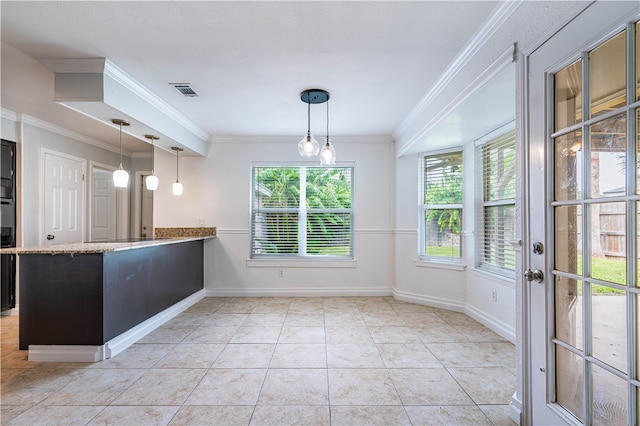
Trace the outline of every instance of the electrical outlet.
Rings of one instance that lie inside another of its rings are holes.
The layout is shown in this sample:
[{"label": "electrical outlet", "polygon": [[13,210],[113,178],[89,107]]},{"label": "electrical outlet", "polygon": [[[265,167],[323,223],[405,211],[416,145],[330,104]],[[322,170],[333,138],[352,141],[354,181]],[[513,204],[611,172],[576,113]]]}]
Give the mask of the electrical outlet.
[{"label": "electrical outlet", "polygon": [[280,278],[284,277],[284,273],[283,269],[279,269],[279,277],[282,277]]},{"label": "electrical outlet", "polygon": [[492,291],[492,298],[493,302],[497,302],[497,290],[493,290],[495,291]]}]

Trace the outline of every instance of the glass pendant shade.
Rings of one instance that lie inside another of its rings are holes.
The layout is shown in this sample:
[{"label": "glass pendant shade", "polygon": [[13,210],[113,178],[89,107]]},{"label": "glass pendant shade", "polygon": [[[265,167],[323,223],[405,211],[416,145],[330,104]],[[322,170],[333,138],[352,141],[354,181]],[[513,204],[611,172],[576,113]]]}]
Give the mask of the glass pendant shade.
[{"label": "glass pendant shade", "polygon": [[176,181],[173,185],[172,190],[173,188],[173,194],[177,196],[178,196],[182,195],[183,189],[183,185],[178,181]]},{"label": "glass pendant shade", "polygon": [[311,157],[317,155],[319,151],[319,144],[315,138],[311,135],[309,131],[308,131],[306,136],[299,142],[298,146],[299,154],[303,157]]},{"label": "glass pendant shade", "polygon": [[114,186],[118,188],[124,188],[128,186],[129,176],[127,172],[123,169],[122,164],[120,164],[120,168],[114,171],[113,176],[113,178]]},{"label": "glass pendant shade", "polygon": [[158,177],[153,174],[153,172],[145,178],[145,182],[147,190],[153,191],[157,190],[159,182],[159,181]]},{"label": "glass pendant shade", "polygon": [[178,147],[172,147],[170,148],[176,152],[176,182],[172,185],[173,193],[174,195],[178,196],[182,195],[183,191],[183,186],[179,181],[179,152],[184,150],[182,148]]},{"label": "glass pendant shade", "polygon": [[335,165],[336,155],[335,150],[333,146],[330,142],[329,138],[327,138],[326,142],[320,151],[319,156],[320,160],[320,164],[325,165]]},{"label": "glass pendant shade", "polygon": [[122,126],[129,126],[130,123],[122,119],[112,119],[111,122],[119,126],[119,135],[120,157],[120,161],[119,168],[113,172],[113,180],[115,188],[124,188],[128,186],[129,174],[123,169],[122,160],[123,157],[122,152]]}]

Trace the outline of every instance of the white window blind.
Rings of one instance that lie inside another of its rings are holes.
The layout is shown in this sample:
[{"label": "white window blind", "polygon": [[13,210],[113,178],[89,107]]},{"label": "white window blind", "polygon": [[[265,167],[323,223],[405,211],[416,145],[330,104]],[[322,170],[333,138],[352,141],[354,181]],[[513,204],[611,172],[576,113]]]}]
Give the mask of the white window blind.
[{"label": "white window blind", "polygon": [[421,156],[421,174],[423,178],[421,184],[421,214],[420,225],[421,229],[420,248],[420,258],[427,260],[461,261],[462,255],[462,247],[460,235],[462,223],[462,150],[452,151]]},{"label": "white window blind", "polygon": [[353,167],[289,166],[252,166],[251,233],[251,257],[297,257],[304,256],[353,258],[352,240],[352,219]]},{"label": "white window blind", "polygon": [[510,242],[515,238],[515,198],[516,192],[515,169],[515,131],[510,131],[476,147],[476,168],[480,173],[480,179],[482,183],[482,208],[478,227],[480,236],[476,253],[478,267],[503,275],[513,277],[515,272],[515,252]]}]

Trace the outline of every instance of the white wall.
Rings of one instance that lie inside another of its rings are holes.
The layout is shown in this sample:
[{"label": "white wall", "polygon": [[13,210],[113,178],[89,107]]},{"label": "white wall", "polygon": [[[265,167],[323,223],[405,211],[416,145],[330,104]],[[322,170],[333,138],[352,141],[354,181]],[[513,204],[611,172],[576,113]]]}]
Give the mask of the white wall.
[{"label": "white wall", "polygon": [[156,156],[156,171],[161,181],[154,205],[155,226],[216,226],[218,238],[206,242],[206,290],[208,295],[391,295],[393,286],[394,164],[393,157],[395,149],[390,138],[370,137],[332,138],[339,162],[353,162],[355,166],[354,185],[354,262],[294,261],[249,261],[250,175],[252,162],[302,162],[297,152],[298,137],[249,137],[216,140],[212,145],[208,158],[180,157],[180,180],[184,186],[184,194],[180,197],[172,196],[170,184],[175,180],[175,153],[159,152]]}]

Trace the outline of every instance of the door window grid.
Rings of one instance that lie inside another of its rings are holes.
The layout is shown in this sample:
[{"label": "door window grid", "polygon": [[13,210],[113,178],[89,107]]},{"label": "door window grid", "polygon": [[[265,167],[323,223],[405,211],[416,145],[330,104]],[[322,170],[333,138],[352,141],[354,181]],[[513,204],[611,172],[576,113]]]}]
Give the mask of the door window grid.
[{"label": "door window grid", "polygon": [[[640,242],[638,214],[640,170],[638,163],[640,112],[637,103],[627,103],[625,99],[634,99],[633,92],[640,89],[633,75],[640,75],[639,47],[633,49],[640,23],[636,23],[584,55],[580,60],[555,74],[555,133],[551,136],[554,143],[554,194],[555,274],[555,338],[555,401],[587,424],[626,424],[637,419],[638,384],[637,304],[638,290],[638,246]],[[596,66],[621,64],[623,69],[625,86],[621,90],[614,87],[615,77],[606,81],[607,90],[598,85],[598,73],[591,69]],[[600,188],[602,173],[606,174],[621,168],[623,173],[619,187]],[[578,371],[562,367],[577,362],[583,366]],[[621,58],[606,49],[613,44],[621,54]],[[566,386],[567,381],[583,383],[579,388]],[[609,332],[601,332],[603,323],[610,327]],[[625,53],[633,65],[625,66]],[[581,82],[590,89],[582,94]],[[613,346],[621,345],[625,348],[623,353]],[[600,302],[606,301],[613,302],[609,307]],[[582,117],[582,111],[590,111],[586,117]],[[614,295],[608,298],[602,293]]]}]

